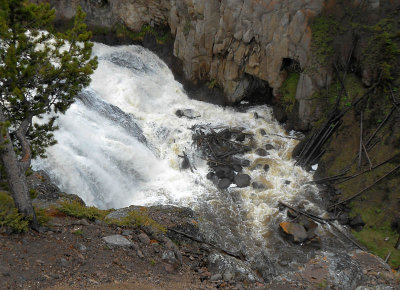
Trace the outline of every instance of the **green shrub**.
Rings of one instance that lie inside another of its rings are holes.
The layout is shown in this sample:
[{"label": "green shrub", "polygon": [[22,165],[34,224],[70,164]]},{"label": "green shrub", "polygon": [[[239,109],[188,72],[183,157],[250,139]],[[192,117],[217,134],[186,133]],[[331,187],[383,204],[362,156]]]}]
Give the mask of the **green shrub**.
[{"label": "green shrub", "polygon": [[0,192],[0,229],[4,228],[8,228],[16,232],[26,232],[28,229],[29,219],[25,218],[24,215],[19,213],[15,207],[12,197],[8,193],[4,192]]},{"label": "green shrub", "polygon": [[282,93],[282,100],[281,98],[282,103],[285,107],[287,112],[289,112],[293,111],[294,106],[296,102],[296,97],[295,99],[296,94],[297,86],[299,80],[300,74],[295,72],[290,72],[282,85],[280,89],[281,95]]},{"label": "green shrub", "polygon": [[149,217],[145,208],[143,208],[139,211],[132,211],[128,213],[128,215],[120,219],[105,219],[106,223],[115,225],[120,226],[135,226],[133,227],[149,226],[155,229],[165,233],[166,232],[166,228]]},{"label": "green shrub", "polygon": [[113,210],[101,210],[95,207],[88,207],[81,203],[77,201],[66,201],[61,203],[61,207],[58,209],[62,212],[67,215],[78,218],[85,218],[91,220],[103,220],[106,215],[112,211]]},{"label": "green shrub", "polygon": [[335,52],[334,48],[331,45],[336,35],[340,30],[339,23],[331,16],[326,16],[322,15],[317,17],[316,17],[314,21],[311,26],[312,34],[312,49],[313,53],[316,57],[317,62],[322,66],[327,64],[329,58],[333,56]]}]

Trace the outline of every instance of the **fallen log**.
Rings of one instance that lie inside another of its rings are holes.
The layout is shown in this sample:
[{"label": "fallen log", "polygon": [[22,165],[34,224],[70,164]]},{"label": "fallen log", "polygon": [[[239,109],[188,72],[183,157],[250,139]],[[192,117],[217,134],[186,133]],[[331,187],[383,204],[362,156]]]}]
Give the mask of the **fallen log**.
[{"label": "fallen log", "polygon": [[336,206],[347,202],[352,200],[360,195],[372,187],[383,179],[387,177],[387,176],[391,174],[400,168],[400,165],[399,165],[386,174],[370,185],[365,188],[354,195],[346,199],[334,204],[328,207],[331,208],[332,208]]}]

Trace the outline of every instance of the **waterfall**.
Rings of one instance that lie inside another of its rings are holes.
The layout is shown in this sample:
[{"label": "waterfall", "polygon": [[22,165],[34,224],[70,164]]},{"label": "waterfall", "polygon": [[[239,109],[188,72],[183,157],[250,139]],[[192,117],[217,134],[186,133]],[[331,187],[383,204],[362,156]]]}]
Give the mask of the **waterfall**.
[{"label": "waterfall", "polygon": [[[262,239],[268,236],[270,223],[279,216],[278,200],[290,202],[303,199],[307,193],[307,199],[318,199],[317,188],[306,183],[312,179],[312,174],[295,165],[290,154],[298,141],[281,137],[286,135],[284,129],[274,119],[270,108],[266,106],[256,106],[240,112],[230,107],[226,108],[189,99],[182,87],[174,78],[168,67],[154,54],[139,46],[126,46],[112,47],[95,43],[92,53],[99,58],[98,69],[93,73],[91,85],[83,91],[68,111],[57,119],[59,130],[54,133],[58,144],[47,149],[48,158],[33,160],[34,170],[45,170],[62,191],[79,195],[87,204],[103,208],[118,208],[131,205],[170,204],[204,209],[214,215],[220,222],[232,220],[232,226],[227,221],[225,226],[250,229],[253,237]],[[259,157],[252,151],[243,156],[253,164],[243,170],[254,180],[264,184],[266,189],[240,188],[230,187],[224,192],[219,191],[206,177],[208,170],[206,162],[192,145],[192,126],[200,124],[214,128],[223,127],[242,127],[246,133],[253,134],[253,143],[260,148],[270,143],[274,148],[267,157]],[[186,152],[197,169],[193,171],[179,169],[179,153]],[[176,110],[190,110],[196,118],[177,117]],[[319,210],[314,204],[304,200],[303,207]],[[266,163],[271,167],[267,173],[263,168]],[[266,134],[260,134],[262,128]],[[241,197],[235,200],[233,196]]]}]

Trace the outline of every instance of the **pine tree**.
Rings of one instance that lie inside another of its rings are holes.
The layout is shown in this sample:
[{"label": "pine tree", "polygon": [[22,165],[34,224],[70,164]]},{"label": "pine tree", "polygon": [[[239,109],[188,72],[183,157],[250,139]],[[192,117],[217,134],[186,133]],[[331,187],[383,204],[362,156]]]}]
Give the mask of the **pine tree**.
[{"label": "pine tree", "polygon": [[[90,76],[97,65],[97,59],[91,57],[91,53],[93,44],[89,42],[92,34],[87,31],[84,23],[85,15],[82,10],[78,8],[73,27],[64,33],[55,33],[52,29],[52,21],[54,17],[54,10],[50,8],[49,4],[33,4],[23,0],[0,0],[0,159],[4,167],[16,207],[30,219],[33,229],[38,227],[35,213],[30,200],[25,174],[30,165],[31,159],[38,155],[44,157],[46,147],[57,143],[51,132],[58,128],[53,124],[58,113],[64,113],[74,101],[77,94],[90,83]],[[33,123],[34,117],[45,118],[41,125]]]}]

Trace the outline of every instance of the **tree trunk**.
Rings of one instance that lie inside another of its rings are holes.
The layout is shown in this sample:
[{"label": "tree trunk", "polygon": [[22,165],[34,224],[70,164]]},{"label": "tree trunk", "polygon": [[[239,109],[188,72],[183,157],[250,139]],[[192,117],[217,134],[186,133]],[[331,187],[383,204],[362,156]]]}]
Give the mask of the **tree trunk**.
[{"label": "tree trunk", "polygon": [[31,227],[36,230],[39,228],[37,218],[29,196],[29,192],[27,184],[25,172],[22,171],[11,141],[9,133],[7,129],[3,127],[6,120],[1,107],[0,107],[0,120],[1,126],[0,141],[1,147],[0,154],[0,158],[5,170],[12,195],[15,205],[20,213],[22,213],[26,216],[31,218]]}]

